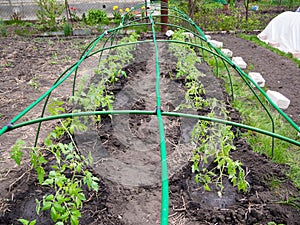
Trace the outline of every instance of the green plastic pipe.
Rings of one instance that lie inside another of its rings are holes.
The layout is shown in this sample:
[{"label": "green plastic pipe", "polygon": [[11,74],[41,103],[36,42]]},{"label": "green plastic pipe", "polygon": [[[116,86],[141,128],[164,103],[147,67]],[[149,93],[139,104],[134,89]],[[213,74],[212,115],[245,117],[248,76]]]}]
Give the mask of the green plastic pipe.
[{"label": "green plastic pipe", "polygon": [[167,163],[166,143],[165,138],[164,126],[162,116],[161,106],[160,91],[160,77],[159,56],[159,52],[157,43],[156,38],[156,34],[154,21],[152,17],[152,12],[149,17],[150,18],[153,36],[153,41],[155,49],[155,57],[156,79],[156,100],[157,110],[156,108],[157,114],[160,137],[160,143],[161,165],[161,173],[162,189],[161,212],[161,217],[160,224],[163,225],[168,225],[169,200],[168,168]]},{"label": "green plastic pipe", "polygon": [[[26,126],[31,125],[42,122],[50,121],[60,119],[78,117],[90,116],[99,115],[157,115],[157,111],[135,110],[110,110],[108,111],[91,111],[85,112],[69,113],[61,114],[53,116],[49,116],[28,121],[12,125],[10,131]],[[227,125],[241,128],[259,133],[282,140],[300,147],[300,142],[278,134],[251,126],[239,123],[221,119],[204,116],[174,112],[161,112],[161,115],[164,116],[181,117],[195,119],[217,123],[223,124]]]}]

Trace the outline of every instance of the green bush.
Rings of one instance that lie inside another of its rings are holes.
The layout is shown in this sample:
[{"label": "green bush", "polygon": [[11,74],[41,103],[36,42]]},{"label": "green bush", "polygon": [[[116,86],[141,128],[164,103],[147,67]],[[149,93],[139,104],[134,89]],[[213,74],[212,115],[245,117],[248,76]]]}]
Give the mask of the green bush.
[{"label": "green bush", "polygon": [[86,23],[89,25],[105,24],[109,24],[109,20],[105,11],[97,9],[93,9],[88,11],[88,15],[86,19]]},{"label": "green bush", "polygon": [[61,3],[57,2],[57,0],[35,0],[39,7],[39,10],[37,10],[36,14],[41,23],[44,25],[44,28],[52,30],[56,30],[57,28],[56,26],[57,18],[61,16],[65,8],[65,5]]}]

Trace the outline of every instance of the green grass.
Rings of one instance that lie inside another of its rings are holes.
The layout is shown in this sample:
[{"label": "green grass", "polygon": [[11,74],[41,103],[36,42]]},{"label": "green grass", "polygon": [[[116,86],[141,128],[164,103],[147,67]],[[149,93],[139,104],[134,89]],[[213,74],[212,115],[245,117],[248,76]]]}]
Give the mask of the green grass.
[{"label": "green grass", "polygon": [[[247,98],[247,96],[252,94],[248,91],[245,91],[246,89],[245,85],[240,83],[240,80],[236,86],[237,95],[241,97],[238,99],[248,98],[248,101],[245,102],[237,100],[234,104],[239,110],[242,114],[244,119],[252,125],[258,125],[264,129],[269,130],[271,129],[269,120],[265,113],[263,115],[260,108],[256,103],[254,108],[251,102],[255,102],[253,96]],[[283,163],[289,165],[290,168],[287,174],[297,187],[300,188],[300,160],[299,149],[300,148],[282,141],[275,140],[275,145],[274,160],[279,163]],[[257,135],[251,135],[247,137],[248,141],[256,152],[270,156],[270,138],[259,134]],[[286,136],[296,140],[300,141],[300,139],[296,132],[278,113],[274,113],[275,115],[275,132]],[[250,35],[240,34],[240,37],[253,42],[272,51],[277,54],[292,60],[300,67],[300,60],[292,57],[291,54],[287,54],[277,49],[272,47],[261,41],[254,35]]]},{"label": "green grass", "polygon": [[[270,6],[274,7],[283,6],[291,8],[293,7],[297,7],[299,3],[297,0],[262,0],[262,1],[251,3],[254,4],[261,6],[267,6],[271,7]],[[280,3],[281,1],[281,5]]]}]

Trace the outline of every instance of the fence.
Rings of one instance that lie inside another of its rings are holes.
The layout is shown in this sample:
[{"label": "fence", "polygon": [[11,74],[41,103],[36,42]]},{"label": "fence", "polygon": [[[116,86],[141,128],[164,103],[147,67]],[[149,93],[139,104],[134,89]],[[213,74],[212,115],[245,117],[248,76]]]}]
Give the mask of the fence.
[{"label": "fence", "polygon": [[[0,18],[4,20],[9,20],[15,17],[21,18],[23,20],[37,20],[36,14],[36,10],[38,10],[38,6],[35,0],[0,0]],[[80,15],[86,12],[91,9],[102,9],[107,11],[108,15],[111,15],[113,6],[117,5],[121,8],[131,7],[140,3],[144,3],[144,0],[97,0],[69,0],[68,2],[70,7],[76,7],[78,15]],[[58,2],[65,3],[65,0],[58,0]]]}]

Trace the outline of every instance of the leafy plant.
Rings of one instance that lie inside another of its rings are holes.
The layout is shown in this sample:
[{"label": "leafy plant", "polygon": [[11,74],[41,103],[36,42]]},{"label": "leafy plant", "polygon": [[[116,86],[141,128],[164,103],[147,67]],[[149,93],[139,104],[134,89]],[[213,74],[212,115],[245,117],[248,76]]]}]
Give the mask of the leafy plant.
[{"label": "leafy plant", "polygon": [[82,185],[87,185],[88,189],[91,190],[98,191],[98,183],[99,179],[93,176],[91,172],[84,168],[89,165],[91,160],[84,159],[86,158],[76,152],[76,148],[73,143],[65,144],[60,143],[55,145],[50,145],[51,151],[55,157],[57,163],[51,167],[53,168],[49,173],[47,178],[41,184],[44,186],[51,186],[56,193],[45,195],[41,201],[37,201],[37,214],[41,211],[50,210],[51,219],[55,222],[61,221],[66,223],[69,219],[71,224],[78,224],[78,221],[81,216],[80,209],[81,209],[86,198],[83,192]]},{"label": "leafy plant", "polygon": [[29,221],[25,219],[18,219],[18,221],[22,223],[24,225],[35,225],[36,224],[36,220],[30,221]]},{"label": "leafy plant", "polygon": [[275,222],[268,222],[267,225],[284,225],[282,224],[278,224]]},{"label": "leafy plant", "polygon": [[86,23],[89,25],[106,24],[106,25],[109,24],[109,19],[108,19],[106,11],[105,11],[98,9],[93,9],[88,11],[88,15],[86,19]]},{"label": "leafy plant", "polygon": [[41,23],[43,24],[46,29],[55,30],[57,27],[57,20],[61,15],[65,8],[65,5],[61,3],[60,3],[56,0],[35,0],[39,7],[39,10],[36,11],[36,14]]},{"label": "leafy plant", "polygon": [[[26,143],[21,140],[17,141],[11,152],[11,156],[19,166],[21,164],[21,160],[25,150],[29,151],[31,166],[36,170],[38,179],[40,185],[50,187],[53,192],[46,195],[40,200],[36,199],[36,211],[38,215],[40,212],[49,210],[51,218],[56,224],[62,224],[69,223],[73,225],[79,224],[79,219],[81,215],[80,211],[86,198],[83,189],[83,184],[91,191],[98,191],[99,188],[98,183],[99,179],[92,174],[89,169],[93,162],[91,155],[87,157],[81,155],[75,144],[72,135],[75,130],[84,130],[87,128],[77,119],[70,118],[60,122],[60,126],[56,126],[52,132],[46,138],[43,147],[26,147]],[[63,107],[64,102],[54,99],[48,106],[48,110],[51,115],[55,115],[66,110]],[[70,139],[70,143],[55,143],[63,137]],[[23,224],[34,225],[36,220],[30,222],[24,219],[19,219]],[[50,167],[50,171],[45,169]]]},{"label": "leafy plant", "polygon": [[[297,146],[287,143],[287,142],[275,139],[274,151],[272,151],[272,138],[266,135],[255,133],[249,131],[247,132],[241,133],[242,137],[246,139],[253,151],[272,157],[272,160],[278,163],[283,163],[288,165],[289,169],[286,173],[296,186],[300,188],[300,174],[299,170],[300,166],[300,160]],[[231,76],[231,82],[233,83],[234,93],[234,98],[233,107],[239,111],[243,120],[247,125],[256,127],[260,129],[272,131],[272,124],[269,115],[263,110],[261,105],[244,81],[238,76]],[[299,139],[295,130],[291,129],[291,125],[284,120],[281,115],[274,110],[268,103],[264,96],[258,92],[258,95],[262,100],[268,110],[270,111],[274,121],[275,131],[277,134],[285,136],[295,140]],[[224,80],[224,84],[227,92],[231,94],[231,87],[227,69],[219,66],[219,76]],[[213,60],[208,62],[211,67],[216,67],[216,62]],[[257,37],[249,36],[249,40],[256,42]],[[235,70],[230,69],[229,73],[235,73]],[[243,39],[248,36],[242,35]],[[219,60],[218,65],[222,64]]]},{"label": "leafy plant", "polygon": [[[241,161],[234,161],[231,156],[230,152],[236,148],[233,144],[234,135],[230,127],[219,124],[210,124],[205,121],[198,121],[193,130],[192,135],[192,143],[194,147],[193,154],[191,161],[193,162],[192,170],[195,174],[195,179],[197,183],[202,183],[205,190],[211,190],[211,185],[215,184],[217,190],[220,196],[222,193],[223,187],[223,180],[226,176],[233,185],[238,187],[238,190],[246,191],[248,186],[246,179],[245,180],[246,175],[242,167]],[[204,106],[210,109],[208,116],[226,118],[227,116],[227,112],[224,103],[216,99],[206,99],[204,88],[200,80],[200,77],[205,75],[198,71],[195,64],[202,62],[202,58],[198,57],[193,48],[188,46],[172,43],[170,46],[170,51],[177,57],[176,72],[176,78],[180,79],[184,78],[184,82],[186,91],[185,99],[185,103],[179,106],[179,108],[185,108],[197,110],[201,110]],[[186,37],[180,29],[173,34],[172,38],[180,41],[184,41]]]},{"label": "leafy plant", "polygon": [[[85,131],[88,128],[77,118],[68,118],[55,127],[45,140],[44,147],[28,148],[24,145],[25,143],[20,141],[15,147],[12,152],[12,156],[19,165],[23,154],[22,149],[30,150],[30,156],[32,167],[36,170],[39,183],[44,186],[48,186],[52,188],[53,192],[46,195],[41,199],[36,201],[37,205],[36,210],[38,215],[42,211],[50,211],[50,215],[53,221],[57,224],[63,224],[69,222],[72,224],[77,224],[81,215],[80,210],[86,198],[83,192],[82,185],[86,185],[89,190],[98,191],[98,180],[88,169],[92,162],[90,154],[87,159],[79,153],[72,136],[75,130]],[[134,44],[118,48],[110,57],[108,57],[99,64],[99,74],[96,75],[101,78],[97,85],[91,84],[86,89],[87,79],[82,79],[79,84],[75,96],[70,100],[74,103],[79,103],[83,106],[85,110],[93,110],[100,107],[103,110],[112,109],[113,94],[106,88],[127,75],[121,68],[133,58],[131,51],[135,48]],[[64,103],[54,98],[48,106],[48,110],[51,115],[56,115],[65,111],[64,107]],[[134,34],[122,39],[121,43],[133,42],[137,40],[138,35]],[[45,167],[50,164],[45,155],[51,154],[55,159],[51,163],[51,169],[48,173]],[[69,139],[71,143],[55,143],[63,137]],[[106,65],[110,65],[107,70]]]},{"label": "leafy plant", "polygon": [[[82,186],[86,185],[88,190],[99,191],[98,183],[99,179],[92,174],[88,169],[93,161],[90,155],[86,158],[80,154],[73,140],[70,132],[67,128],[65,122],[61,122],[61,129],[56,128],[45,140],[45,147],[41,148],[29,148],[25,146],[25,142],[19,140],[14,147],[11,153],[11,156],[19,166],[23,151],[20,149],[26,149],[30,150],[30,161],[33,168],[37,171],[39,183],[44,186],[52,187],[53,193],[45,195],[42,200],[36,200],[36,211],[38,215],[41,210],[44,211],[49,210],[51,218],[54,222],[60,222],[61,225],[69,221],[73,225],[77,225],[81,215],[80,211],[86,198],[83,192]],[[63,133],[67,133],[72,142],[65,144],[60,143],[54,144],[53,142],[54,138],[61,137]],[[50,162],[43,156],[46,154],[50,154],[54,156],[55,162],[51,162],[51,169],[48,174],[44,167]],[[35,224],[34,221],[30,222],[23,219],[18,220],[24,224]]]},{"label": "leafy plant", "polygon": [[[133,57],[131,52],[136,46],[130,45],[120,47],[114,51],[105,59],[101,60],[98,66],[98,69],[95,69],[96,77],[99,81],[95,84],[91,84],[87,82],[87,77],[83,77],[80,81],[74,96],[71,97],[70,100],[73,104],[82,106],[84,110],[89,111],[98,109],[103,110],[112,110],[112,105],[114,98],[113,92],[108,90],[108,86],[112,87],[115,83],[119,81],[122,77],[126,78],[127,74],[123,70],[124,65],[128,64]],[[129,36],[122,39],[121,43],[135,42],[139,36],[134,33]]]},{"label": "leafy plant", "polygon": [[[233,160],[230,156],[230,152],[236,148],[233,144],[234,135],[230,126],[218,125],[213,127],[209,127],[207,122],[199,121],[194,128],[192,136],[193,141],[198,147],[194,149],[192,160],[193,163],[192,170],[196,175],[195,179],[197,183],[201,182],[205,190],[209,191],[211,190],[210,185],[215,184],[221,196],[223,188],[223,180],[225,176],[230,180],[233,185],[238,187],[238,190],[247,191],[248,184],[245,178],[246,174],[242,166],[241,162]],[[213,166],[213,168],[209,167]]]},{"label": "leafy plant", "polygon": [[21,164],[21,160],[24,153],[23,153],[22,149],[25,144],[25,141],[18,139],[15,145],[13,146],[11,151],[10,152],[11,158],[14,159],[18,166],[19,165]]}]

